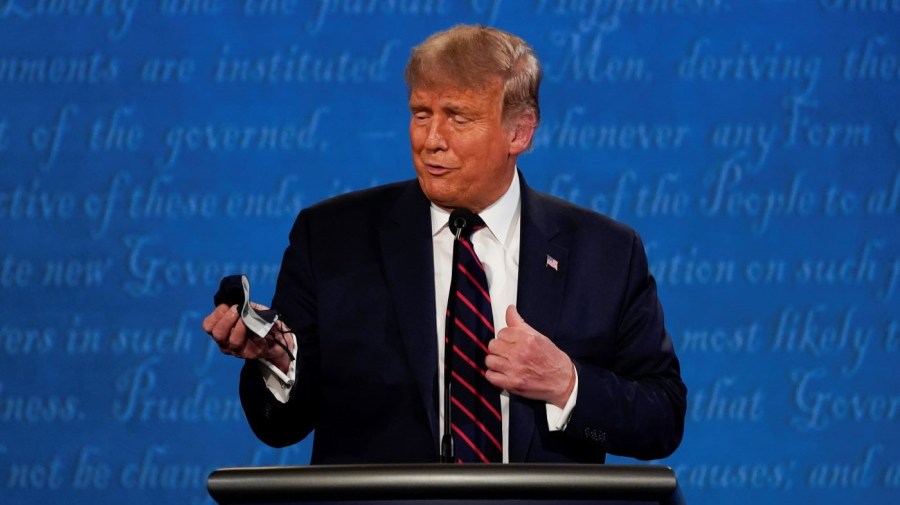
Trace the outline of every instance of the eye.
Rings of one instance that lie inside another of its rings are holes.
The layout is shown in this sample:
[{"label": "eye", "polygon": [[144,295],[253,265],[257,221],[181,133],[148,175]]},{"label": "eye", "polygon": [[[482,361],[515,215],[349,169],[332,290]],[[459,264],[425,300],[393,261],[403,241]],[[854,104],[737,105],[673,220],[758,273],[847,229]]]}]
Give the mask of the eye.
[{"label": "eye", "polygon": [[462,115],[457,114],[452,116],[451,115],[450,119],[453,123],[461,125],[466,124],[470,122],[470,120]]},{"label": "eye", "polygon": [[430,118],[430,114],[428,112],[422,111],[415,111],[414,113],[413,111],[413,119],[420,122],[428,120]]}]

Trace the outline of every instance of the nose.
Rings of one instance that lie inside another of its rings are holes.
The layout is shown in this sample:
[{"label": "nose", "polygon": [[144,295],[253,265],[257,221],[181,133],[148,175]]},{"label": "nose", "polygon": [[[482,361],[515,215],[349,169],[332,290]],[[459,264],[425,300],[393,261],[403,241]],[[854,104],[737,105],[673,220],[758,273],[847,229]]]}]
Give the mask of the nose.
[{"label": "nose", "polygon": [[425,148],[431,151],[445,150],[447,147],[446,140],[441,128],[441,121],[431,121],[429,125],[425,143]]}]

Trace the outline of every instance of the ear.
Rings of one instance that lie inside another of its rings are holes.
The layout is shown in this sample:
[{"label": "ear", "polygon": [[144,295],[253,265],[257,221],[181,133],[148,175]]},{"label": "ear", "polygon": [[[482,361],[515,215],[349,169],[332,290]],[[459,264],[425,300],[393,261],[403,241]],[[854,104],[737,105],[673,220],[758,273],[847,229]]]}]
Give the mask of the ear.
[{"label": "ear", "polygon": [[518,155],[527,150],[531,145],[533,135],[537,125],[537,118],[533,111],[528,110],[520,114],[515,118],[511,120],[509,135],[510,142],[509,155]]}]

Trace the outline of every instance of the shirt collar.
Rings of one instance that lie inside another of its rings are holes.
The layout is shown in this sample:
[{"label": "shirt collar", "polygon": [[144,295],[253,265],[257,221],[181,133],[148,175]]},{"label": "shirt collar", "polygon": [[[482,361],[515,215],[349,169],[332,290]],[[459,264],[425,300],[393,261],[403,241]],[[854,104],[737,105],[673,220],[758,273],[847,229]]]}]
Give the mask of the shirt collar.
[{"label": "shirt collar", "polygon": [[[506,245],[512,229],[513,222],[519,208],[520,198],[520,189],[518,171],[515,169],[513,179],[507,191],[495,202],[478,214],[485,222],[486,226],[502,245]],[[434,237],[445,228],[449,227],[449,212],[432,203],[430,207],[431,211],[432,232]]]}]

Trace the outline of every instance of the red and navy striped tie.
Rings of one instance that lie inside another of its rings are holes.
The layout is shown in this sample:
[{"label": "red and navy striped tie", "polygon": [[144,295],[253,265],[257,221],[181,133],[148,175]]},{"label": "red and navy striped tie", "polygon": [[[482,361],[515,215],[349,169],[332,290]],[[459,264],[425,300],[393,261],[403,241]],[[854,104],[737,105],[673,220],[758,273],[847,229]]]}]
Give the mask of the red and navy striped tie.
[{"label": "red and navy striped tie", "polygon": [[471,242],[472,233],[486,226],[478,215],[471,214],[472,219],[458,232],[451,222],[451,230],[458,235],[454,243],[451,288],[447,315],[448,341],[452,343],[450,394],[451,408],[450,418],[457,461],[461,463],[476,462],[502,462],[502,420],[500,408],[500,390],[489,383],[485,378],[487,349],[488,342],[494,337],[494,329],[490,295],[483,265],[476,255]]}]

